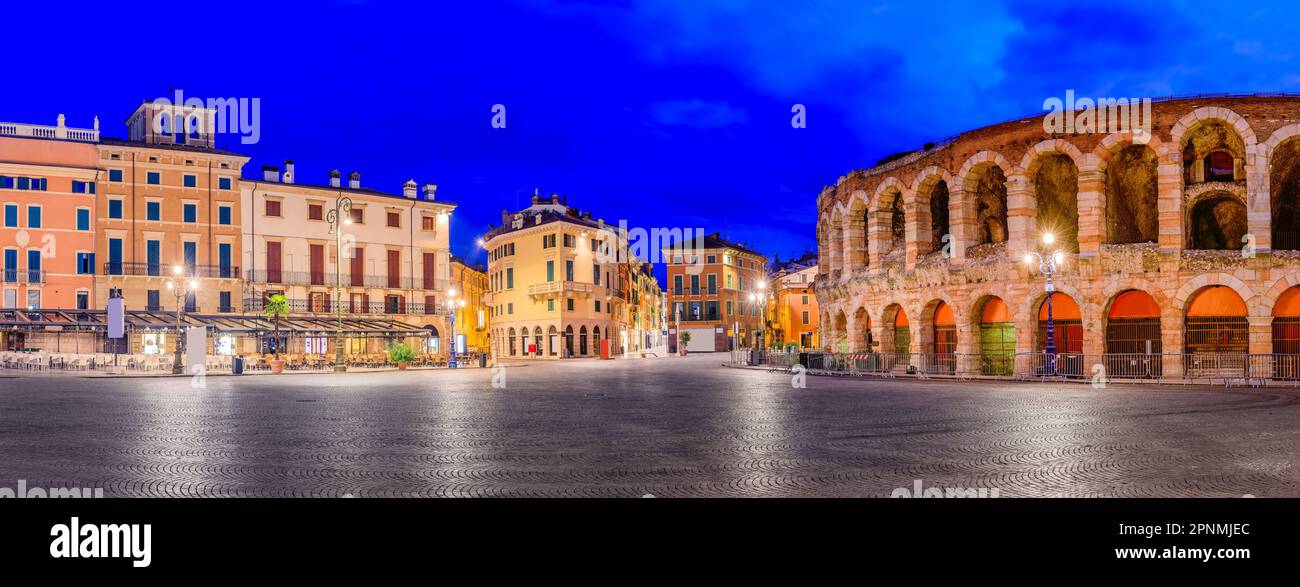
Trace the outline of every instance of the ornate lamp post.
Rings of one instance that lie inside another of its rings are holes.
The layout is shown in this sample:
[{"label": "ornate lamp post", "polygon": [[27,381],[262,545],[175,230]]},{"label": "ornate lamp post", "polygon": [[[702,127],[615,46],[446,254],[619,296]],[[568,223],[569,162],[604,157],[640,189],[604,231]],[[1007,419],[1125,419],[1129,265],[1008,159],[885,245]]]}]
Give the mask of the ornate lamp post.
[{"label": "ornate lamp post", "polygon": [[174,292],[176,304],[176,337],[172,373],[180,375],[184,373],[183,361],[181,348],[182,334],[182,298],[189,293],[197,291],[199,286],[196,279],[185,280],[182,265],[174,265],[172,274],[167,283],[167,288]]},{"label": "ornate lamp post", "polygon": [[[1065,253],[1058,249],[1050,253],[1041,253],[1037,251],[1031,251],[1027,252],[1024,259],[1026,264],[1030,266],[1037,260],[1039,270],[1046,278],[1045,286],[1047,309],[1046,345],[1045,352],[1047,356],[1047,374],[1056,374],[1056,358],[1057,350],[1055,340],[1053,315],[1052,298],[1055,289],[1053,281],[1053,277],[1059,266],[1064,263]],[[1055,238],[1052,233],[1045,233],[1042,237],[1042,243],[1048,247],[1054,244]]]},{"label": "ornate lamp post", "polygon": [[456,290],[453,288],[448,290],[448,310],[450,326],[449,360],[448,364],[449,368],[457,368],[456,355],[456,332],[455,327],[456,309],[465,307],[467,302],[463,299],[456,299]]},{"label": "ornate lamp post", "polygon": [[327,213],[326,219],[330,226],[330,231],[336,238],[336,252],[334,296],[334,306],[336,322],[335,335],[335,360],[334,369],[336,373],[347,371],[343,341],[342,302],[341,264],[343,259],[342,236],[341,225],[348,225],[352,223],[351,215],[352,203],[351,199],[340,194],[336,200],[335,208]]},{"label": "ornate lamp post", "polygon": [[762,349],[763,345],[758,341],[765,341],[766,329],[766,316],[767,302],[770,298],[770,294],[767,291],[767,285],[765,281],[759,281],[757,285],[757,291],[749,294],[748,298],[751,303],[755,303],[762,304],[760,311],[760,323],[754,343],[755,348]]}]

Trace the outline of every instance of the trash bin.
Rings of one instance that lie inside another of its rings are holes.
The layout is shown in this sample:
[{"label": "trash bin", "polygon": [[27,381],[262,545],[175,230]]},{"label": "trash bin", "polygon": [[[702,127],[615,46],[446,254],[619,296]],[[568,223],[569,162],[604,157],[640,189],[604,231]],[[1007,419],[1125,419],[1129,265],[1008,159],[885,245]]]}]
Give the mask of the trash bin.
[{"label": "trash bin", "polygon": [[486,368],[487,364],[487,357],[486,353],[480,353],[478,359],[478,363],[480,368]]},{"label": "trash bin", "polygon": [[243,358],[239,356],[235,356],[232,360],[232,375],[242,375],[244,371],[244,362]]}]

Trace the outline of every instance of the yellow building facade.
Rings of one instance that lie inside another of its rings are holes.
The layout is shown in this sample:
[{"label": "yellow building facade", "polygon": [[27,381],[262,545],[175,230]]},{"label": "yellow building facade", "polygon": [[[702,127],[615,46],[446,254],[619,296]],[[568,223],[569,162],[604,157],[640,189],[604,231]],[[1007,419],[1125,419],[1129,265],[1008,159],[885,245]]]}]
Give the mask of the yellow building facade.
[{"label": "yellow building facade", "polygon": [[770,279],[774,291],[770,304],[769,317],[771,334],[768,340],[783,347],[793,344],[802,349],[818,349],[819,312],[816,295],[812,287],[818,271],[816,255],[810,255],[799,260],[786,263],[777,268]]},{"label": "yellow building facade", "polygon": [[486,269],[480,265],[470,265],[460,258],[451,257],[451,286],[454,290],[455,335],[458,342],[463,339],[464,343],[457,342],[457,352],[479,353],[489,351],[490,311],[486,302],[488,293],[488,281]]}]

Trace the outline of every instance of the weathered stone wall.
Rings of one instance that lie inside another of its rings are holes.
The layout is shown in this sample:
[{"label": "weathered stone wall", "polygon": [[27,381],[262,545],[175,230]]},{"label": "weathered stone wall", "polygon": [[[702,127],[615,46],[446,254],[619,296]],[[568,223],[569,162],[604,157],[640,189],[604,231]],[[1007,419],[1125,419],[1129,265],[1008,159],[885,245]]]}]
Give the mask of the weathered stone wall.
[{"label": "weathered stone wall", "polygon": [[[1051,223],[1069,254],[1056,280],[1058,291],[1073,298],[1082,309],[1085,353],[1104,353],[1106,310],[1117,295],[1133,288],[1150,294],[1160,307],[1164,352],[1181,352],[1185,306],[1202,288],[1217,284],[1231,287],[1249,307],[1251,352],[1271,352],[1272,305],[1285,289],[1300,283],[1300,254],[1272,250],[1274,212],[1295,209],[1300,156],[1300,98],[1253,97],[1175,100],[1153,104],[1154,133],[1147,145],[1136,144],[1131,133],[1070,135],[1045,133],[1038,116],[970,131],[950,142],[877,168],[854,171],[823,191],[818,201],[822,270],[815,287],[823,313],[823,344],[841,339],[853,350],[864,349],[868,327],[879,351],[930,352],[932,329],[926,327],[939,300],[951,306],[957,318],[958,353],[978,353],[978,306],[991,295],[1006,301],[1015,316],[1017,351],[1032,352],[1037,348],[1037,311],[1045,295],[1043,277],[1022,260],[1026,252],[1039,249],[1040,225]],[[870,263],[844,263],[854,243],[846,241],[841,219],[851,210],[866,210]],[[1233,181],[1201,182],[1187,170],[1215,150],[1228,150],[1237,161]],[[1196,222],[1215,223],[1227,250],[1192,250]],[[902,308],[913,325],[909,349],[890,349],[894,308]],[[892,223],[894,194],[902,195],[904,217],[902,253],[898,252]],[[938,254],[944,235],[934,198],[946,199],[950,256]],[[990,218],[1005,226],[1005,241],[982,245]],[[1193,214],[1201,202],[1210,209],[1206,215]],[[1272,167],[1275,154],[1286,165]]]}]

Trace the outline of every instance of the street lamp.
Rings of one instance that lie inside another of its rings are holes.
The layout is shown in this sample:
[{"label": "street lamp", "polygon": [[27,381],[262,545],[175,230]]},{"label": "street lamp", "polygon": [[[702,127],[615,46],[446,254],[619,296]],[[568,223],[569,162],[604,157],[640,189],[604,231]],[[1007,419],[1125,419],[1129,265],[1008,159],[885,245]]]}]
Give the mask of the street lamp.
[{"label": "street lamp", "polygon": [[351,199],[341,194],[336,199],[335,208],[327,213],[326,219],[330,226],[330,232],[336,237],[336,257],[335,270],[336,276],[334,290],[334,307],[336,320],[335,337],[335,360],[334,369],[336,373],[346,371],[346,366],[343,339],[341,269],[343,257],[341,225],[350,225],[352,221],[351,217],[352,203]]},{"label": "street lamp", "polygon": [[464,308],[467,302],[463,299],[456,300],[456,290],[452,288],[448,290],[448,309],[450,328],[449,359],[448,368],[457,368],[456,355],[456,342],[455,319],[456,308]]},{"label": "street lamp", "polygon": [[[1053,281],[1053,277],[1059,266],[1064,263],[1065,257],[1064,253],[1059,249],[1046,254],[1035,251],[1028,251],[1024,258],[1026,264],[1030,266],[1037,260],[1040,273],[1044,274],[1046,280],[1045,284],[1047,311],[1046,344],[1045,352],[1047,356],[1047,374],[1055,374],[1056,366],[1055,356],[1057,351],[1055,341],[1052,299],[1055,288]],[[1042,243],[1049,247],[1055,243],[1055,236],[1049,232],[1042,235]]]},{"label": "street lamp", "polygon": [[[172,373],[180,375],[184,373],[181,345],[182,335],[182,296],[192,292],[197,292],[199,287],[197,279],[184,280],[183,269],[182,265],[174,265],[172,274],[167,283],[167,288],[174,292],[176,304],[176,337]],[[178,283],[178,279],[183,280]]]}]

